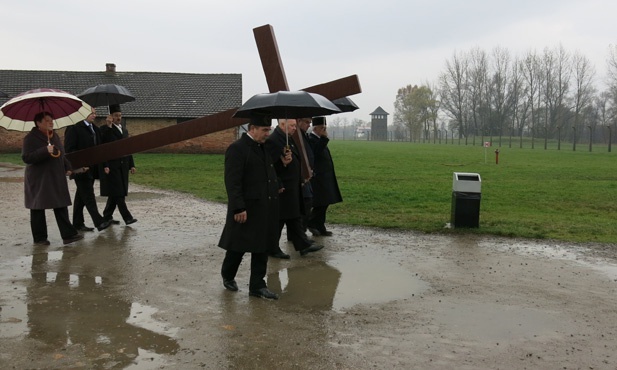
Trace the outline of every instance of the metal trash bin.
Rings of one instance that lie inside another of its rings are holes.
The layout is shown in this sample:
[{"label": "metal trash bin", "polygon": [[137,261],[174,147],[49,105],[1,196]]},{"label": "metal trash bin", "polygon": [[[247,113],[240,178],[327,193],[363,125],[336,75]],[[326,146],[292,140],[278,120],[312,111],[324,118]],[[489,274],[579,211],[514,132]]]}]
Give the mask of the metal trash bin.
[{"label": "metal trash bin", "polygon": [[454,172],[453,177],[452,206],[451,209],[451,227],[464,227],[475,228],[479,227],[479,217],[481,194],[481,178],[479,174],[475,173],[460,173]]}]

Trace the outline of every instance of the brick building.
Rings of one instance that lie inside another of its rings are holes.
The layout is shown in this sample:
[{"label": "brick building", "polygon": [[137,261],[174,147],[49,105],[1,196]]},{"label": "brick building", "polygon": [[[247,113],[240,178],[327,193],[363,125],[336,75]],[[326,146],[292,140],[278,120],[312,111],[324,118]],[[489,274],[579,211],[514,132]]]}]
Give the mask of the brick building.
[{"label": "brick building", "polygon": [[[125,86],[136,98],[135,102],[122,104],[123,118],[132,136],[166,127],[240,106],[242,102],[242,74],[205,74],[150,72],[117,72],[115,64],[108,63],[104,71],[92,72],[11,70],[0,70],[0,90],[6,94],[0,94],[0,106],[12,97],[33,88],[56,88],[77,95],[87,88],[101,84],[115,84]],[[232,128],[155,149],[150,152],[169,153],[223,153],[229,144],[238,137],[238,128]],[[25,133],[6,130],[0,126],[0,152],[19,152]],[[99,126],[108,114],[108,107],[96,107],[98,119]],[[64,129],[60,129],[59,135],[64,136]]]}]

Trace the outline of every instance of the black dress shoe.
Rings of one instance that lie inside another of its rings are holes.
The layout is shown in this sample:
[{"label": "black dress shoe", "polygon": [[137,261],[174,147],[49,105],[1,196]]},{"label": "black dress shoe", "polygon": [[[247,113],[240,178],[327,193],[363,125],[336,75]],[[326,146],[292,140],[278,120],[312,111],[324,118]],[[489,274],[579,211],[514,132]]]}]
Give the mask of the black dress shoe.
[{"label": "black dress shoe", "polygon": [[99,225],[97,227],[98,231],[101,231],[111,226],[112,222],[111,220],[106,220],[108,221],[104,221]]},{"label": "black dress shoe", "polygon": [[334,234],[330,231],[324,230],[325,231],[320,231],[321,236],[331,236]]},{"label": "black dress shoe", "polygon": [[137,219],[133,218],[132,219],[125,221],[126,225],[129,225],[137,222]]},{"label": "black dress shoe", "polygon": [[49,246],[50,244],[51,243],[47,240],[39,240],[41,241],[36,241],[35,240],[34,245],[43,246]]},{"label": "black dress shoe", "polygon": [[62,240],[64,244],[69,244],[82,239],[85,237],[83,235],[78,233],[78,234],[75,235],[71,237]]},{"label": "black dress shoe", "polygon": [[309,253],[314,252],[321,250],[324,246],[323,245],[313,244],[312,245],[300,251],[299,252],[301,256],[304,256]]},{"label": "black dress shoe", "polygon": [[274,258],[285,259],[290,259],[290,255],[285,253],[281,251],[279,251],[275,253],[269,253],[269,256]]},{"label": "black dress shoe", "polygon": [[116,225],[120,224],[120,221],[112,219],[111,220],[107,220],[111,222],[111,224]]},{"label": "black dress shoe", "polygon": [[251,291],[249,291],[249,296],[252,296],[267,299],[277,300],[280,297],[275,293],[271,292],[268,288],[260,288],[262,289]]},{"label": "black dress shoe", "polygon": [[78,231],[89,232],[94,230],[94,228],[91,228],[84,225],[82,225],[78,227],[77,226],[75,227]]},{"label": "black dress shoe", "polygon": [[224,287],[229,290],[232,291],[238,291],[238,287],[236,281],[232,279],[233,280],[225,280],[224,278],[223,283]]}]

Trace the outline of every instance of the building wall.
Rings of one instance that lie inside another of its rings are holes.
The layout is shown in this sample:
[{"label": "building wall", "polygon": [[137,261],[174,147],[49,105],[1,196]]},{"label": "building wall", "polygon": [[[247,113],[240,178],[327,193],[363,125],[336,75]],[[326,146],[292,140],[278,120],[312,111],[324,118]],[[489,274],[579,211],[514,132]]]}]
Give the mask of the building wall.
[{"label": "building wall", "polygon": [[383,141],[387,140],[387,119],[379,119],[373,118],[371,122],[371,140],[379,141]]},{"label": "building wall", "polygon": [[[238,128],[233,128],[227,130],[221,131],[187,140],[148,151],[154,153],[189,153],[220,154],[224,153],[227,147],[237,138]],[[131,136],[138,135],[147,132],[171,126],[176,124],[176,120],[164,119],[126,119],[127,128]],[[21,152],[22,143],[24,137],[27,133],[14,131],[10,131],[0,127],[0,153],[10,153]],[[65,128],[56,131],[64,139]],[[96,124],[100,126],[104,119],[98,118]]]}]

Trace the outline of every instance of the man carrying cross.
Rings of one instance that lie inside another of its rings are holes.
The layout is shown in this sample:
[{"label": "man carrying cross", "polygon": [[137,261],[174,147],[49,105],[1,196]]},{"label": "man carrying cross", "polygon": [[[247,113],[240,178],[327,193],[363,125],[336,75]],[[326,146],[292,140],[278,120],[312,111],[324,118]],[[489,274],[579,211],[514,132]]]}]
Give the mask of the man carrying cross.
[{"label": "man carrying cross", "polygon": [[297,124],[295,119],[280,119],[279,124],[270,136],[266,143],[266,150],[271,155],[275,170],[282,187],[279,197],[279,230],[276,244],[271,246],[270,256],[277,258],[290,259],[289,255],[283,252],[278,245],[283,227],[287,226],[288,237],[292,242],[296,251],[302,256],[322,249],[323,245],[316,244],[307,238],[302,226],[302,216],[304,212],[304,205],[302,193],[302,182],[300,159],[300,154],[296,144],[291,136],[297,131]]}]

